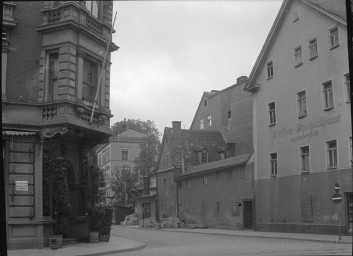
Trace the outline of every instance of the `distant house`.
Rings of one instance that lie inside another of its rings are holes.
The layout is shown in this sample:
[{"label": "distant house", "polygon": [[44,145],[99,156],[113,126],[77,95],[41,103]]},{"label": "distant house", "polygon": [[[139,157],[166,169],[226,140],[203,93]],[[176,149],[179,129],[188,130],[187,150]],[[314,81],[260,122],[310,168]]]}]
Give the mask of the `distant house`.
[{"label": "distant house", "polygon": [[[353,209],[352,170],[351,166],[352,154],[350,79],[348,64],[346,12],[344,0],[285,0],[282,5],[249,78],[246,90],[253,93],[253,113],[254,127],[253,132],[254,150],[256,205],[256,230],[337,234],[339,229],[344,233],[352,233],[353,225]],[[342,195],[342,202],[336,205],[331,199],[335,193]],[[337,182],[341,189],[336,193],[334,188]]]},{"label": "distant house", "polygon": [[[96,150],[97,157],[98,167],[104,170],[107,185],[106,190],[106,197],[107,199],[106,204],[111,205],[115,201],[113,200],[114,196],[113,192],[110,186],[111,179],[117,170],[122,170],[132,172],[135,166],[134,160],[138,157],[140,150],[140,144],[144,143],[144,139],[148,136],[129,129],[124,132],[118,135],[110,137],[109,142],[103,145]],[[152,193],[155,193],[155,188],[156,186],[154,180],[152,180],[151,185],[151,189]]]},{"label": "distant house", "polygon": [[[158,209],[159,217],[178,217],[187,224],[201,224],[215,227],[238,228],[244,228],[243,213],[238,209],[243,203],[247,205],[247,214],[251,214],[250,223],[252,219],[252,199],[253,195],[252,186],[253,181],[251,164],[247,164],[251,154],[234,157],[234,143],[226,143],[221,131],[189,130],[181,129],[181,122],[173,122],[173,128],[165,128],[159,159],[159,167],[157,173],[158,201]],[[251,202],[249,207],[244,201]]]}]

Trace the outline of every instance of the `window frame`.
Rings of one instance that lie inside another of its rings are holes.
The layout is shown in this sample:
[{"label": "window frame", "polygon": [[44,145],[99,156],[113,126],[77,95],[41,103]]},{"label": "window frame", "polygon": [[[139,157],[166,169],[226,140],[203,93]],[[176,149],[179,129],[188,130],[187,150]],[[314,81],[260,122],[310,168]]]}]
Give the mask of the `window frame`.
[{"label": "window frame", "polygon": [[[338,147],[337,140],[329,140],[331,141],[326,141],[327,160],[327,169],[337,169],[338,167]],[[329,143],[333,143],[334,142],[336,147],[330,148]],[[333,157],[333,159],[330,158]]]},{"label": "window frame", "polygon": [[[328,29],[329,37],[330,50],[334,49],[338,47],[339,47],[340,43],[339,36],[339,29],[337,25],[334,26]],[[333,33],[331,32],[334,30],[337,29],[337,32]]]},{"label": "window frame", "polygon": [[[310,147],[309,145],[305,145],[300,147],[300,169],[301,173],[309,173],[311,168],[310,159]],[[305,149],[309,150],[306,152],[304,152],[304,148]],[[303,168],[306,167],[306,169]]]},{"label": "window frame", "polygon": [[[129,149],[127,148],[122,148],[121,151],[121,160],[124,161],[128,161],[129,159]],[[125,156],[126,154],[126,158]]]},{"label": "window frame", "polygon": [[205,119],[201,119],[200,122],[200,130],[204,130],[205,129],[204,120]]},{"label": "window frame", "polygon": [[[48,101],[53,101],[57,100],[58,96],[58,84],[59,78],[58,80],[59,74],[59,49],[51,49],[53,50],[48,50],[46,53],[47,58],[46,59],[46,65],[47,69],[46,76],[46,86],[45,101],[50,102]],[[53,55],[57,56],[56,60],[56,64],[54,64],[54,71],[50,68],[52,67],[51,60],[52,60],[51,56],[55,56]],[[53,79],[56,82],[52,83]],[[54,72],[54,77],[53,75]]]},{"label": "window frame", "polygon": [[[308,113],[307,107],[307,103],[306,90],[302,90],[297,93],[297,114],[298,118],[302,118],[306,116],[307,116],[307,111]],[[303,92],[305,97],[304,98],[299,94],[302,94]],[[304,105],[303,103],[304,101]]]},{"label": "window frame", "polygon": [[[316,37],[310,40],[309,41],[309,51],[310,57],[309,55],[309,60],[312,60],[318,57],[318,46],[317,39]],[[315,39],[315,43],[311,43],[314,41]]]},{"label": "window frame", "polygon": [[274,73],[273,60],[270,60],[266,62],[266,68],[267,80],[272,79],[274,75]]},{"label": "window frame", "polygon": [[302,48],[303,47],[299,46],[295,48],[294,49],[294,57],[295,67],[298,67],[302,65],[303,64],[302,57]]},{"label": "window frame", "polygon": [[[276,106],[275,101],[271,101],[273,102],[269,102],[268,105],[269,122],[269,126],[273,126],[276,125],[277,120],[276,115]],[[270,107],[273,103],[273,109],[270,108],[272,107]]]},{"label": "window frame", "polygon": [[[323,102],[324,111],[325,110],[329,110],[333,108],[334,108],[334,99],[333,84],[332,80],[330,80],[323,83],[322,84]],[[329,85],[330,83],[331,88],[329,89],[328,90],[325,86]],[[326,101],[329,99],[330,102]],[[327,104],[330,103],[330,105]]]},{"label": "window frame", "polygon": [[[98,61],[92,60],[94,59],[87,57],[89,58],[84,57],[86,58],[83,58],[82,81],[82,96],[83,100],[90,102],[94,102],[98,87],[99,73],[99,68],[100,66]],[[100,104],[100,91],[98,94],[97,101],[96,103]],[[87,78],[89,73],[91,77],[90,80],[89,82]],[[89,69],[91,70],[87,70],[87,67],[91,68]],[[91,71],[91,73],[88,72]]]},{"label": "window frame", "polygon": [[208,116],[207,119],[208,127],[211,127],[212,125],[212,116]]},{"label": "window frame", "polygon": [[[99,19],[100,3],[100,1],[89,1],[85,1],[85,6],[87,10],[90,14],[91,15],[97,19]],[[94,9],[93,11],[93,6],[94,2],[96,2],[97,6],[96,15],[93,13]],[[88,8],[89,5],[87,4],[90,4],[90,8]]]},{"label": "window frame", "polygon": [[[278,173],[278,156],[277,152],[274,152],[270,153],[270,176],[273,177],[277,177]],[[275,157],[275,158],[273,157],[274,155]]]}]

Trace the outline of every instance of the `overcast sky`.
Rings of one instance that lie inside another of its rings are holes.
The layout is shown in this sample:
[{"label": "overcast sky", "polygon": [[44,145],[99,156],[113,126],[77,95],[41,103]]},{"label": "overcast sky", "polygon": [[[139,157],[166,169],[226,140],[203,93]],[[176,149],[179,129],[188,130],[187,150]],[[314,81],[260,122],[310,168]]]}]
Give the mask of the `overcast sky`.
[{"label": "overcast sky", "polygon": [[254,1],[250,0],[236,1],[114,1],[114,15],[117,10],[117,17],[114,28],[116,32],[113,36],[113,42],[121,48],[112,54],[110,110],[114,116],[111,120],[111,125],[126,118],[130,119],[153,120],[162,134],[165,127],[171,127],[171,121],[182,121],[182,128],[189,129],[204,91],[221,90],[236,83],[236,79],[241,75],[249,76],[251,71],[278,12],[282,1],[278,0],[273,1],[263,0]]}]

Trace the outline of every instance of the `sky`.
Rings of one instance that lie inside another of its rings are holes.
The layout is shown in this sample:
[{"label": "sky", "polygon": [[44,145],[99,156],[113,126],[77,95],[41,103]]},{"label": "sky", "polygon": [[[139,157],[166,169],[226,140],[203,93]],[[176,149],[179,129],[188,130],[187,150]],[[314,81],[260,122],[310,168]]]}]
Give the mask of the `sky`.
[{"label": "sky", "polygon": [[222,90],[236,83],[237,78],[244,75],[249,76],[273,23],[281,5],[281,0],[264,0],[190,1],[113,1],[113,16],[117,12],[114,28],[113,41],[120,49],[112,54],[110,97],[110,109],[114,116],[111,120],[111,125],[125,119],[139,119],[145,121],[150,120],[154,121],[160,133],[164,132],[164,127],[172,127],[172,121],[181,121],[183,129],[189,129],[204,91]]}]

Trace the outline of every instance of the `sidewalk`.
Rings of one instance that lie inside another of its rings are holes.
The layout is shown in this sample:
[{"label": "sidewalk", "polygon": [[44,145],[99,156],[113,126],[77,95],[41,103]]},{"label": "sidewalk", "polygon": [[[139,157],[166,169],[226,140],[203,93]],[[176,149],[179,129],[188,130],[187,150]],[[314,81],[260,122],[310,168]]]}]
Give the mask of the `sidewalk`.
[{"label": "sidewalk", "polygon": [[61,248],[53,250],[49,248],[37,249],[13,250],[8,250],[8,256],[78,256],[83,255],[87,256],[112,254],[140,249],[144,247],[145,243],[132,240],[121,237],[111,236],[109,242],[89,243],[85,243],[71,244]]},{"label": "sidewalk", "polygon": [[249,230],[234,230],[212,229],[195,229],[177,228],[175,229],[158,229],[161,231],[185,232],[193,233],[225,235],[234,236],[250,237],[265,238],[274,238],[285,239],[300,240],[321,242],[330,243],[339,243],[343,244],[347,243],[352,244],[352,236],[342,236],[340,241],[338,235],[330,235],[314,234],[292,233],[269,232],[265,232]]}]

